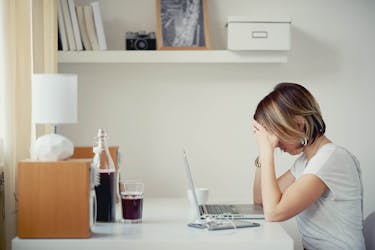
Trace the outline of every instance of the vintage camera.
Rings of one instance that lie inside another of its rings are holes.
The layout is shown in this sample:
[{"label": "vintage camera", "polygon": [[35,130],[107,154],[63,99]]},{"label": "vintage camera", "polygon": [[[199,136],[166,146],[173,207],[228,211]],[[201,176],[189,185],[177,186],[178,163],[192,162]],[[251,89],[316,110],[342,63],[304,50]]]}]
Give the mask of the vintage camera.
[{"label": "vintage camera", "polygon": [[126,50],[156,50],[156,41],[155,32],[151,32],[147,34],[146,34],[145,30],[140,32],[126,32]]}]

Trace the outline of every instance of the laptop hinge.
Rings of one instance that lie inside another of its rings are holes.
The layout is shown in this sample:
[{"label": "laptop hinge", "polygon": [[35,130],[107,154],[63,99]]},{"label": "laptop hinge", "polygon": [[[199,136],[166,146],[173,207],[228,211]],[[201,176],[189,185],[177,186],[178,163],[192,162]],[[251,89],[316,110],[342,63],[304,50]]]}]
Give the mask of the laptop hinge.
[{"label": "laptop hinge", "polygon": [[207,214],[207,211],[204,205],[199,205],[200,215],[202,215]]}]

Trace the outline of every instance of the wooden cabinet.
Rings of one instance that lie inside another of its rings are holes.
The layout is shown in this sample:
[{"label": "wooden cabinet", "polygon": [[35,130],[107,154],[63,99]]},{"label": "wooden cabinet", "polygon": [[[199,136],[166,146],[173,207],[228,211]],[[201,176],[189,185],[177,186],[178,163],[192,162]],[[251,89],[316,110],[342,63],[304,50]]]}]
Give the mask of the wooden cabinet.
[{"label": "wooden cabinet", "polygon": [[18,236],[21,238],[86,238],[90,237],[90,210],[89,201],[90,167],[91,159],[74,159],[70,160],[53,162],[21,161],[18,165]]}]

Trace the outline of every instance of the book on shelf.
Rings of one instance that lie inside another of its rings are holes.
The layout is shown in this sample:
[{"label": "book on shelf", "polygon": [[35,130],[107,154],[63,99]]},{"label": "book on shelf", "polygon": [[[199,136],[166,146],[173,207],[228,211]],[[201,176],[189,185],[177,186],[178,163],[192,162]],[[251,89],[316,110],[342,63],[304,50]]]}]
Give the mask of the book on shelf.
[{"label": "book on shelf", "polygon": [[66,51],[69,49],[68,44],[67,38],[66,35],[66,31],[63,16],[61,2],[62,1],[58,0],[58,33],[59,39],[61,43],[61,50]]},{"label": "book on shelf", "polygon": [[76,50],[75,38],[74,37],[73,28],[68,5],[68,0],[58,0],[61,1],[61,6],[66,32],[68,43],[69,50]]},{"label": "book on shelf", "polygon": [[90,44],[89,38],[88,36],[86,23],[84,13],[83,6],[81,6],[77,5],[76,8],[77,15],[80,32],[83,44],[84,49],[87,50],[91,50],[92,48]]},{"label": "book on shelf", "polygon": [[74,37],[76,48],[76,50],[80,50],[79,51],[83,49],[82,44],[79,28],[78,24],[77,15],[75,7],[75,3],[74,0],[68,0],[68,4],[71,21],[73,30]]},{"label": "book on shelf", "polygon": [[107,50],[107,46],[106,41],[103,24],[103,22],[100,9],[99,2],[92,2],[91,5],[93,13],[93,15],[96,31],[99,47],[100,50]]},{"label": "book on shelf", "polygon": [[84,13],[86,24],[87,31],[90,43],[93,50],[99,50],[99,46],[96,33],[95,26],[93,18],[93,11],[91,5],[86,5],[82,8],[84,8]]},{"label": "book on shelf", "polygon": [[62,48],[61,38],[59,32],[58,35],[58,51],[64,50]]}]

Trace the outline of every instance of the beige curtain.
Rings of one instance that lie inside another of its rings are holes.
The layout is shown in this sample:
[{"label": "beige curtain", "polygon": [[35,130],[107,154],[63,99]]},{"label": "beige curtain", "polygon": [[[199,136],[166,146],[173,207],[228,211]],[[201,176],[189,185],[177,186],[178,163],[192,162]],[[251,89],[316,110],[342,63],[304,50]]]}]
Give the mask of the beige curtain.
[{"label": "beige curtain", "polygon": [[0,249],[11,249],[11,239],[16,236],[16,200],[17,166],[18,161],[29,157],[29,153],[31,133],[31,78],[34,66],[35,72],[57,72],[57,35],[56,0],[0,0],[0,136],[3,140],[4,152],[4,180],[5,216],[3,225],[0,225]]},{"label": "beige curtain", "polygon": [[4,100],[2,108],[2,112],[4,116],[3,125],[4,148],[5,204],[5,241],[6,249],[10,249],[10,242],[16,233],[16,203],[15,199],[16,191],[16,172],[18,160],[23,159],[28,157],[29,153],[30,131],[31,127],[30,122],[30,84],[32,64],[31,61],[31,5],[29,0],[1,0],[1,15],[3,19],[3,23],[1,38],[3,41],[2,61],[1,66],[4,74],[1,74],[2,85],[4,91],[2,92]]},{"label": "beige curtain", "polygon": [[6,6],[5,1],[0,1],[0,56],[0,74],[0,179],[0,240],[0,249],[5,249],[5,224],[4,189],[4,146],[5,124],[5,98],[4,100],[5,94],[6,71],[5,67],[6,63],[6,59],[4,55],[6,50],[6,40],[4,39],[6,32],[6,19],[7,21],[6,11],[7,7]]},{"label": "beige curtain", "polygon": [[[32,0],[32,17],[33,63],[33,73],[57,73],[57,0]],[[53,131],[53,126],[41,125],[33,125],[32,130],[32,139],[36,138],[39,136]]]}]

